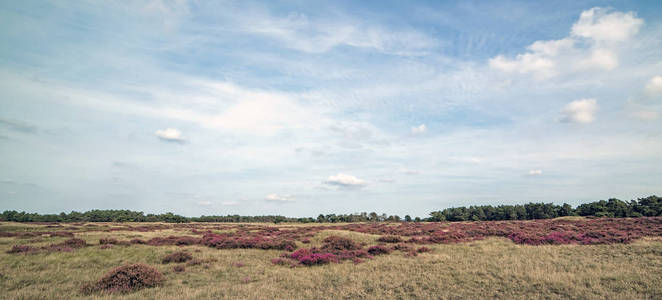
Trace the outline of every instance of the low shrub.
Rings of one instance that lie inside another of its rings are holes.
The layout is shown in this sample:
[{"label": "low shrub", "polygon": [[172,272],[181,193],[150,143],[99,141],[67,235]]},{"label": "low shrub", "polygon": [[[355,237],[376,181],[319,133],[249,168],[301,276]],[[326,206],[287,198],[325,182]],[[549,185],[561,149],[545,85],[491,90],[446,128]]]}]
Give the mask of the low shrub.
[{"label": "low shrub", "polygon": [[323,246],[320,248],[327,251],[348,250],[357,250],[361,249],[361,246],[351,239],[337,236],[329,236],[323,240]]},{"label": "low shrub", "polygon": [[44,247],[43,248],[43,249],[49,252],[72,252],[74,249],[71,247],[60,244],[55,244]]},{"label": "low shrub", "polygon": [[26,245],[14,245],[11,250],[7,251],[8,254],[12,254],[29,253],[36,253],[38,250],[39,249],[32,246]]},{"label": "low shrub", "polygon": [[419,253],[424,253],[431,252],[431,249],[427,247],[424,246],[419,248],[415,251]]},{"label": "low shrub", "polygon": [[177,265],[173,267],[173,271],[176,273],[181,273],[185,271],[185,267],[182,265]]},{"label": "low shrub", "polygon": [[401,243],[399,243],[392,246],[391,249],[395,251],[401,251],[406,252],[411,250],[412,248],[413,247],[407,244]]},{"label": "low shrub", "polygon": [[387,243],[398,243],[402,242],[402,240],[401,238],[397,236],[388,235],[386,236],[382,236],[377,239],[378,242]]},{"label": "low shrub", "polygon": [[85,240],[78,238],[73,238],[63,241],[60,245],[78,249],[78,248],[82,248],[88,246],[88,245]]},{"label": "low shrub", "polygon": [[193,259],[193,256],[189,253],[181,251],[177,252],[175,252],[165,256],[162,260],[163,265],[164,264],[171,263],[180,263],[189,261]]},{"label": "low shrub", "polygon": [[376,245],[368,248],[367,251],[369,254],[374,255],[389,254],[391,251],[391,249],[381,245]]},{"label": "low shrub", "polygon": [[58,231],[56,232],[52,232],[49,234],[51,238],[52,237],[74,237],[74,234],[70,232]]},{"label": "low shrub", "polygon": [[112,293],[126,293],[145,288],[155,287],[162,284],[164,280],[162,274],[156,269],[150,266],[143,264],[133,264],[118,267],[105,274],[96,284],[84,286],[83,291],[87,293],[97,291]]},{"label": "low shrub", "polygon": [[338,262],[338,259],[334,254],[330,253],[314,253],[312,254],[303,256],[298,259],[299,263],[310,266],[311,265],[316,265],[327,264],[333,262]]}]

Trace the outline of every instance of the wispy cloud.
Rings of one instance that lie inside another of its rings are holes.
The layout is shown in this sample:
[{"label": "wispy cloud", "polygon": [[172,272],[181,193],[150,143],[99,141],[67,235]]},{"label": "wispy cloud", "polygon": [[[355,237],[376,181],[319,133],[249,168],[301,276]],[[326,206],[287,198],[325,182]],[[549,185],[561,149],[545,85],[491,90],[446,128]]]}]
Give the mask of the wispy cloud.
[{"label": "wispy cloud", "polygon": [[346,16],[339,20],[310,20],[306,14],[300,13],[292,13],[286,16],[280,17],[263,12],[240,20],[245,21],[240,25],[243,30],[250,33],[262,35],[272,38],[281,42],[283,46],[305,52],[316,53],[326,52],[336,47],[347,46],[361,48],[368,48],[382,53],[407,56],[412,55],[421,55],[429,52],[431,48],[437,46],[438,42],[434,38],[415,30],[388,29],[380,26],[365,24]]},{"label": "wispy cloud", "polygon": [[12,130],[24,133],[34,133],[37,131],[36,127],[27,123],[19,121],[12,120],[0,119],[0,126],[5,127]]},{"label": "wispy cloud", "polygon": [[291,195],[281,195],[273,193],[266,196],[265,197],[265,201],[280,203],[284,203],[293,202],[295,201],[295,198]]}]

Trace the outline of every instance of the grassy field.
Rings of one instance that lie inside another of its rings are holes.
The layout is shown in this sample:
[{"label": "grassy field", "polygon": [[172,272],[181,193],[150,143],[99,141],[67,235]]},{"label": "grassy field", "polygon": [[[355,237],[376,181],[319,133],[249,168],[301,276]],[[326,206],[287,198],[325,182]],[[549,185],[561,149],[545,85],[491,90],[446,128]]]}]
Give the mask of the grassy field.
[{"label": "grassy field", "polygon": [[[540,246],[518,245],[507,239],[494,237],[466,243],[425,245],[433,251],[412,257],[398,251],[355,264],[350,261],[323,265],[290,267],[271,264],[271,260],[279,256],[284,250],[240,249],[216,249],[201,245],[180,246],[116,245],[104,250],[98,245],[101,238],[114,238],[122,240],[189,235],[194,236],[189,228],[168,228],[144,232],[123,230],[113,231],[86,230],[81,225],[75,230],[66,230],[66,225],[55,228],[34,224],[0,223],[0,232],[32,232],[50,230],[74,232],[76,237],[84,239],[90,246],[68,252],[41,252],[30,254],[7,254],[14,245],[30,245],[38,247],[61,242],[69,238],[44,235],[33,237],[0,237],[0,297],[8,299],[74,299],[78,298],[157,299],[198,299],[221,298],[250,299],[402,299],[529,298],[648,299],[662,297],[662,238],[643,238],[629,244],[587,245],[544,245]],[[133,263],[143,263],[153,266],[163,273],[165,280],[162,286],[144,289],[128,294],[83,294],[80,287],[97,280],[114,267]],[[366,245],[374,245],[379,235],[341,230],[321,230],[316,232],[307,246],[297,241],[299,247],[319,246],[324,238],[333,235],[347,237]],[[184,272],[173,272],[173,264],[161,264],[164,255],[183,250],[206,262],[187,267]],[[121,225],[108,223],[106,229]],[[292,225],[280,226],[283,231]]]}]

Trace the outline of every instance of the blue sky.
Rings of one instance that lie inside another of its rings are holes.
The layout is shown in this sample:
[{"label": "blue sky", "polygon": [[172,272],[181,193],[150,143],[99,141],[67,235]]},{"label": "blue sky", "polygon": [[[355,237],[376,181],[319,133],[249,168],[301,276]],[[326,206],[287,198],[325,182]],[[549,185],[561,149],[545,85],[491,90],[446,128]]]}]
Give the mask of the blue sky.
[{"label": "blue sky", "polygon": [[548,202],[577,204],[612,197],[629,199],[662,193],[662,7],[662,1],[464,1],[458,2],[316,1],[181,1],[8,1],[0,6],[0,208],[47,213],[94,209],[130,209],[153,213],[169,211],[189,216],[218,214],[314,216],[320,213],[381,212],[425,217],[430,211],[461,205]]}]

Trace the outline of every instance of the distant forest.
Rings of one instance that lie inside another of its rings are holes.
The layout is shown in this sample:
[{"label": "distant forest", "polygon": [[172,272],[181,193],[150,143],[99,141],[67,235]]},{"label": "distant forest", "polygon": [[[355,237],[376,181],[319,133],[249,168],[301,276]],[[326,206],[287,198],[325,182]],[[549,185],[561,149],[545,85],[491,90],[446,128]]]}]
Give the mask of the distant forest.
[{"label": "distant forest", "polygon": [[316,218],[309,217],[299,218],[294,218],[275,215],[259,216],[241,216],[237,215],[215,216],[185,217],[171,213],[159,214],[148,214],[127,210],[96,210],[55,214],[43,214],[12,211],[4,211],[0,216],[0,221],[33,222],[162,222],[175,223],[198,222],[266,222],[275,223],[290,222],[313,223],[364,222],[402,222],[475,221],[547,219],[566,216],[623,217],[662,216],[662,198],[654,196],[627,201],[616,199],[603,200],[582,204],[574,208],[568,204],[558,205],[551,203],[530,203],[522,205],[505,205],[493,206],[489,205],[447,208],[440,211],[431,212],[428,218],[411,218],[408,214],[402,218],[397,215],[378,214],[374,212],[368,213],[320,215]]}]

